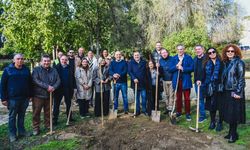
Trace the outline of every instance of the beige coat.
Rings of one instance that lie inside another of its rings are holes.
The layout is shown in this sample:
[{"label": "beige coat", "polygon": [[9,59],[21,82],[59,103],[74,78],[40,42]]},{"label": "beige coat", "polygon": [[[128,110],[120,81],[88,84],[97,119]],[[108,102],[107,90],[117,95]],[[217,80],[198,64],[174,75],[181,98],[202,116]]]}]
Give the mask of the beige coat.
[{"label": "beige coat", "polygon": [[[77,96],[76,94],[77,99],[82,99],[89,100],[91,99],[92,91],[92,82],[93,84],[92,77],[93,75],[92,70],[88,70],[87,72],[82,68],[81,67],[77,67],[75,73],[76,80],[77,92]],[[90,87],[88,90],[84,89],[83,86],[84,85],[86,85]]]}]

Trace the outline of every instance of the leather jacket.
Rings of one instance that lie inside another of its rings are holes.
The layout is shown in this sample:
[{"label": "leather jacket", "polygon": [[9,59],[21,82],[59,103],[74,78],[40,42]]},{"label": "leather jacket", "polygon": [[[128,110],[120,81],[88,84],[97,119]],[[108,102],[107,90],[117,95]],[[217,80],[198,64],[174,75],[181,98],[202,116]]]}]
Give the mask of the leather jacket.
[{"label": "leather jacket", "polygon": [[32,75],[33,82],[33,86],[34,96],[35,97],[43,99],[48,99],[49,97],[49,92],[47,90],[49,85],[56,89],[59,87],[60,83],[60,78],[58,73],[55,68],[51,68],[51,67],[48,69],[43,68],[42,66],[37,66],[39,67],[34,68]]},{"label": "leather jacket", "polygon": [[225,65],[222,76],[222,82],[224,86],[224,90],[235,92],[235,94],[236,94],[242,97],[244,96],[245,80],[245,65],[244,63],[240,58],[236,57],[231,60],[232,61],[227,61],[225,64]]}]

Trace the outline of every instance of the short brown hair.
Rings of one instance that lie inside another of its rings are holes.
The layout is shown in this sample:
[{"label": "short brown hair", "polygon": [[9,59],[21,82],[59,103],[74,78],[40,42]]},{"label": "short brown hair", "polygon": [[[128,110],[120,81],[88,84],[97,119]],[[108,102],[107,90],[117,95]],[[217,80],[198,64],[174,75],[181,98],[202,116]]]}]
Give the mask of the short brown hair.
[{"label": "short brown hair", "polygon": [[239,47],[237,45],[233,44],[229,44],[225,46],[222,51],[222,61],[225,61],[223,62],[228,61],[228,58],[226,54],[228,49],[231,47],[233,47],[233,48],[235,52],[235,56],[238,56],[241,60],[242,56],[241,51]]}]

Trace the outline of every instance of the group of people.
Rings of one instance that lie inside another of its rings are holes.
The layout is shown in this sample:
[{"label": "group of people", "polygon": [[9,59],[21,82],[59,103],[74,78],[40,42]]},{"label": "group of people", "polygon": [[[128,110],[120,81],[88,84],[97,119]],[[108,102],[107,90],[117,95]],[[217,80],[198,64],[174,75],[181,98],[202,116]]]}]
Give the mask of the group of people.
[{"label": "group of people", "polygon": [[[79,108],[79,113],[81,118],[89,117],[89,107],[94,105],[94,113],[96,117],[101,116],[101,97],[103,97],[103,113],[105,116],[109,114],[111,83],[113,80],[114,110],[118,111],[118,102],[119,93],[121,90],[123,102],[123,110],[125,115],[129,113],[129,109],[127,93],[127,77],[130,76],[131,84],[131,88],[137,93],[136,102],[135,116],[142,114],[147,116],[151,116],[151,111],[155,109],[155,101],[158,101],[157,109],[159,110],[159,99],[162,93],[164,93],[166,114],[172,111],[174,102],[176,99],[176,117],[182,117],[183,94],[184,95],[185,115],[187,121],[191,121],[190,100],[191,89],[193,86],[193,80],[196,93],[200,91],[199,104],[200,108],[199,123],[206,121],[206,109],[210,112],[211,119],[209,129],[219,131],[223,130],[222,121],[228,122],[230,126],[228,134],[225,138],[231,143],[235,142],[238,138],[237,129],[237,125],[241,123],[245,123],[245,96],[244,92],[245,82],[245,68],[240,49],[236,45],[232,44],[227,45],[222,51],[222,57],[216,49],[211,47],[206,50],[202,45],[196,45],[194,49],[197,56],[193,58],[185,52],[185,46],[180,44],[176,46],[177,51],[177,55],[171,57],[168,50],[162,47],[160,42],[156,42],[156,47],[150,56],[148,61],[142,57],[140,52],[134,51],[130,60],[126,61],[122,56],[121,51],[116,51],[113,58],[109,55],[108,50],[103,50],[100,56],[97,59],[92,51],[88,51],[86,57],[84,54],[85,48],[80,48],[75,56],[73,50],[69,50],[67,56],[58,51],[58,57],[52,64],[49,55],[43,55],[39,66],[35,67],[32,73],[24,64],[24,57],[21,53],[15,55],[12,63],[4,69],[1,81],[1,96],[2,104],[8,107],[9,111],[9,135],[10,141],[15,141],[17,136],[28,136],[24,126],[25,113],[30,100],[32,101],[33,117],[33,135],[38,135],[40,132],[40,116],[42,108],[44,112],[44,122],[46,130],[50,128],[50,105],[49,101],[51,93],[53,96],[53,124],[57,126],[61,101],[63,97],[66,105],[66,114],[70,121],[74,121],[73,117],[69,115],[72,99],[75,94]],[[216,112],[219,111],[219,118],[216,122]],[[194,72],[194,79],[191,78]]]}]

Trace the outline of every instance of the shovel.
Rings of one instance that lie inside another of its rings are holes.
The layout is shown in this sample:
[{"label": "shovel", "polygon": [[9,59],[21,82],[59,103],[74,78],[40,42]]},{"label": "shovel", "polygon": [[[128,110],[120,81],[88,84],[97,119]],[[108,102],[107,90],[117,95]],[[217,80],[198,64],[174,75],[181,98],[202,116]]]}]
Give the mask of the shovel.
[{"label": "shovel", "polygon": [[73,107],[72,109],[73,105],[73,99],[76,100],[74,99],[76,99],[75,94],[74,92],[74,97],[73,98],[71,101],[71,104],[69,112],[67,119],[66,126],[69,126],[69,122],[72,111]]},{"label": "shovel", "polygon": [[[103,84],[101,81],[100,85],[101,91],[100,89],[101,94],[100,92],[101,96],[100,94],[101,98],[101,116],[102,126],[103,129],[104,125],[104,121],[103,108]],[[100,69],[100,78],[102,82],[102,76],[101,67]]]},{"label": "shovel", "polygon": [[197,94],[197,105],[196,120],[196,127],[194,128],[190,126],[189,129],[191,129],[191,130],[196,132],[200,132],[199,127],[199,121],[198,123],[199,119],[199,108],[200,94],[200,85],[198,85]]},{"label": "shovel", "polygon": [[43,136],[44,137],[48,135],[52,135],[54,133],[53,129],[52,116],[52,92],[50,92],[50,131]]},{"label": "shovel", "polygon": [[135,94],[134,95],[135,99],[134,110],[134,115],[133,116],[135,119],[136,115],[136,108],[137,102],[136,104],[137,92],[137,87],[138,89],[137,85],[138,86],[136,82],[135,84]]},{"label": "shovel", "polygon": [[177,81],[176,85],[175,92],[174,91],[175,98],[172,110],[170,114],[170,119],[171,123],[175,125],[176,123],[176,113],[174,113],[176,105],[176,99],[177,101],[176,97],[177,98],[176,94],[177,95],[178,86],[179,82],[180,70],[178,70]]},{"label": "shovel", "polygon": [[115,99],[116,93],[115,95],[116,91],[115,89],[116,87],[116,80],[114,80],[113,83],[113,104],[112,109],[109,110],[109,115],[108,119],[111,120],[112,119],[116,119],[117,117],[117,110],[114,109],[114,105]]},{"label": "shovel", "polygon": [[158,79],[159,81],[158,77],[158,73],[159,69],[157,66],[157,70],[156,83],[155,98],[155,110],[152,110],[151,115],[151,117],[152,121],[156,122],[160,122],[160,116],[161,112],[159,111],[157,111],[157,107],[158,103],[157,105],[158,97]]}]

